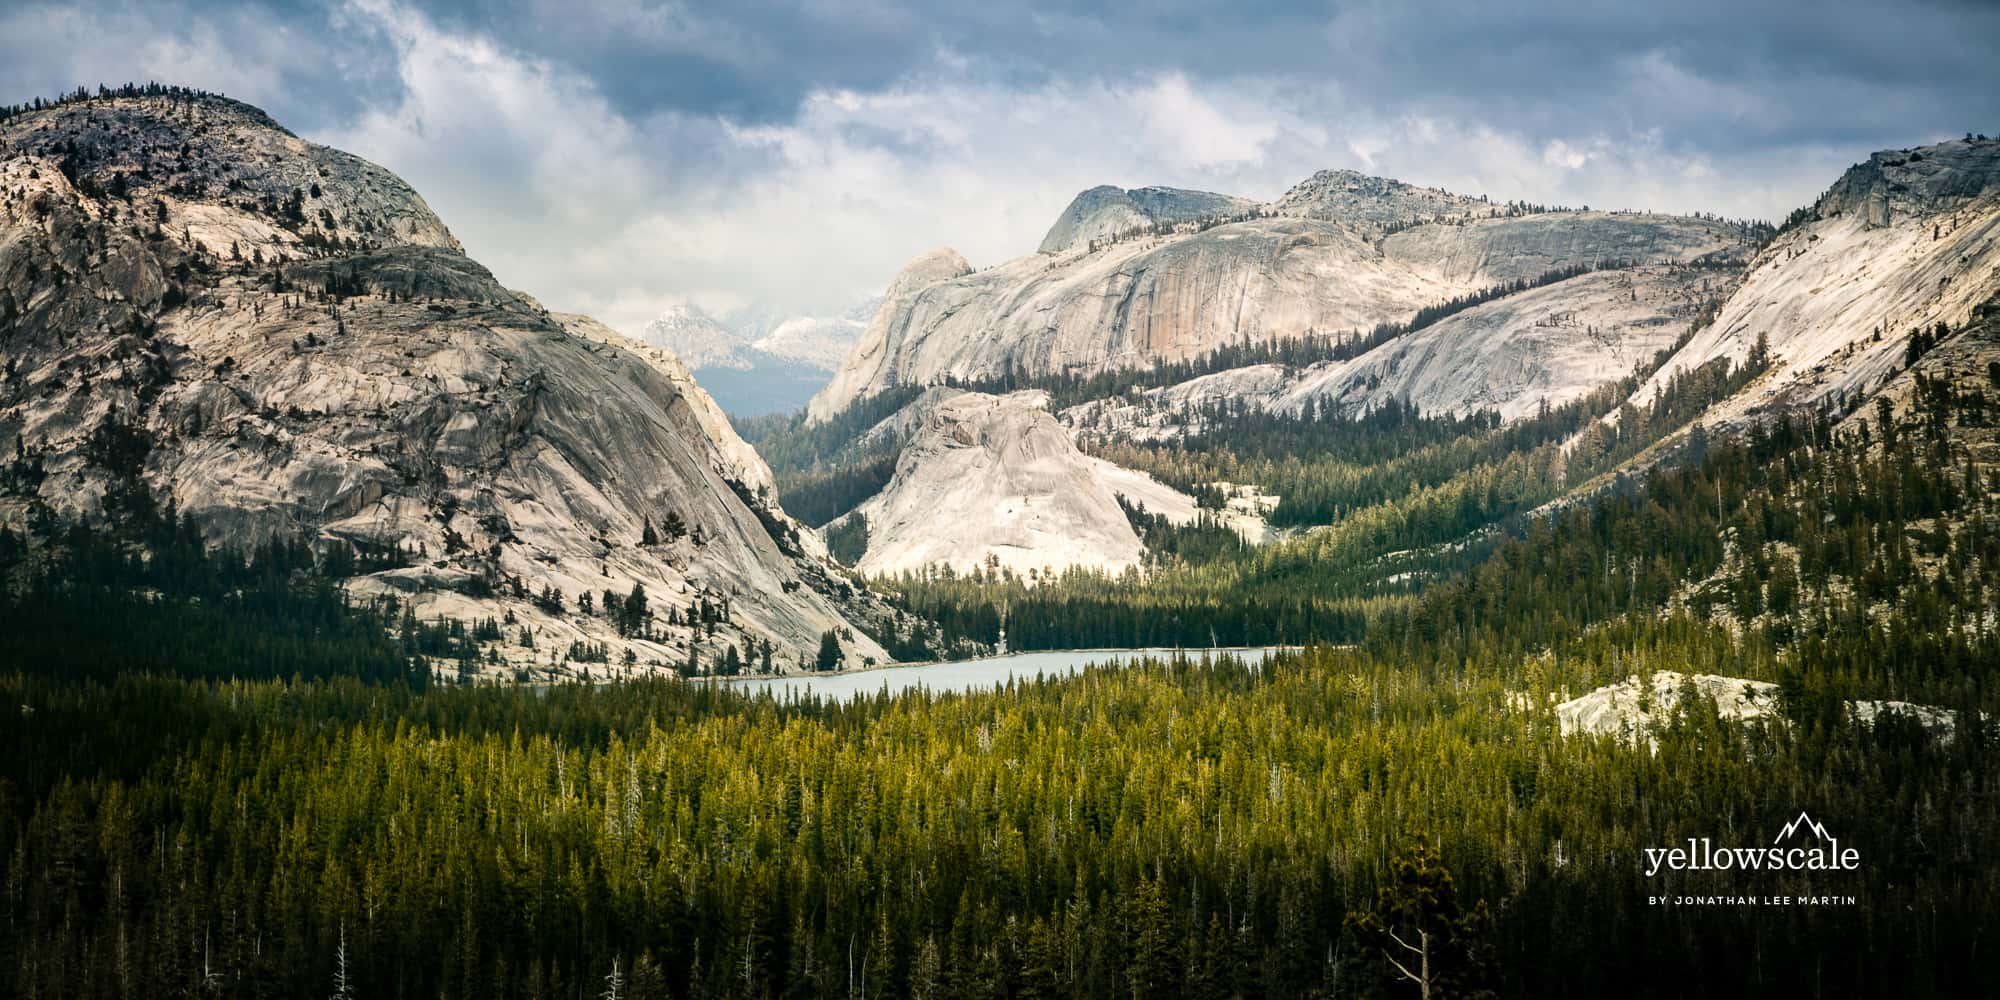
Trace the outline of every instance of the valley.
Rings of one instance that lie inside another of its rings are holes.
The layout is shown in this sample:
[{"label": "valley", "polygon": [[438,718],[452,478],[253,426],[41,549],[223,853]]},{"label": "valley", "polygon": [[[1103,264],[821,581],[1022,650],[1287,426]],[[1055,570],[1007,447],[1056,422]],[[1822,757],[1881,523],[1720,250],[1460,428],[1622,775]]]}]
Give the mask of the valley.
[{"label": "valley", "polygon": [[[217,94],[146,84],[3,109],[0,115],[0,954],[0,992],[24,996],[1190,997],[1410,996],[1399,930],[1422,933],[1426,987],[1448,996],[1991,995],[2000,981],[1980,951],[2000,899],[2000,738],[2000,142],[1979,135],[1868,155],[1781,223],[1540,205],[1324,169],[1269,201],[1178,188],[1094,186],[1075,196],[1031,253],[979,269],[949,247],[917,255],[866,306],[829,316],[711,315],[682,304],[631,336],[501,284],[402,179]],[[1807,878],[1644,863],[1685,842],[1760,848],[1833,836],[1860,861]],[[1786,896],[1840,903],[1765,909],[1658,905],[1657,900]],[[769,412],[719,400],[721,372],[774,399]]]}]

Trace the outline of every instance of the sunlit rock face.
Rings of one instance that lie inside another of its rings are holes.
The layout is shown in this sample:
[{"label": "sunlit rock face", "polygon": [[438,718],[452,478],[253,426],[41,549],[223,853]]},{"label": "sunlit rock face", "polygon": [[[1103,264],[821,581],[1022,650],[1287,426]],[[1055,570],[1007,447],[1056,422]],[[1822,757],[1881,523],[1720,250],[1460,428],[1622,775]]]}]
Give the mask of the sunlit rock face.
[{"label": "sunlit rock face", "polygon": [[869,526],[869,545],[858,565],[865,573],[884,574],[944,565],[962,573],[978,567],[1006,567],[1020,576],[1077,566],[1116,571],[1141,564],[1145,549],[1117,498],[1183,523],[1196,515],[1193,499],[1143,475],[1080,452],[1069,434],[1046,409],[1046,394],[1026,391],[1003,396],[936,389],[905,410],[899,419],[907,442],[889,485],[857,510]]},{"label": "sunlit rock face", "polygon": [[[1053,226],[1040,252],[976,272],[942,251],[917,260],[835,376],[809,408],[821,420],[856,399],[901,385],[1113,370],[1202,357],[1219,347],[1372,331],[1378,324],[1407,322],[1424,306],[1582,265],[1684,265],[1732,250],[1743,238],[1737,227],[1712,220],[1631,213],[1572,211],[1528,213],[1503,205],[1346,172],[1319,173],[1269,205],[1197,192],[1098,188],[1082,193]],[[1632,309],[1600,324],[1583,315],[1581,327],[1630,327]],[[1554,388],[1568,377],[1559,373],[1546,380]],[[1626,356],[1645,348],[1624,344]]]},{"label": "sunlit rock face", "polygon": [[419,196],[385,169],[292,136],[254,108],[218,99],[121,98],[64,105],[0,121],[0,442],[42,452],[45,471],[32,496],[72,515],[96,516],[131,483],[194,519],[210,539],[248,545],[275,536],[411,552],[409,564],[355,580],[359,593],[395,592],[425,615],[500,616],[508,612],[541,636],[538,653],[508,649],[508,656],[540,662],[578,638],[631,649],[640,666],[681,663],[694,631],[668,627],[659,642],[619,641],[601,617],[544,614],[529,598],[552,586],[568,598],[643,585],[660,620],[703,599],[729,605],[730,622],[704,644],[772,641],[781,665],[812,654],[824,629],[849,630],[845,647],[855,658],[884,655],[867,634],[894,614],[827,560],[817,540],[783,515],[770,491],[770,473],[672,354],[625,339],[584,317],[553,315],[470,259]]}]

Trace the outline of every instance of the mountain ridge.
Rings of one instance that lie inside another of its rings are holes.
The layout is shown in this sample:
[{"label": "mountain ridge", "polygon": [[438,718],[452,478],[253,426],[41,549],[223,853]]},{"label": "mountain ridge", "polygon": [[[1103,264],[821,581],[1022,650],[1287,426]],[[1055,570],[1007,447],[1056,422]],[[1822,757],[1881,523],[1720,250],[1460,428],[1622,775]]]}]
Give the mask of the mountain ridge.
[{"label": "mountain ridge", "polygon": [[[1588,465],[1628,417],[1671,395],[1678,425],[1630,459],[1646,463],[1671,454],[1693,422],[1735,427],[1756,412],[1848,404],[1881,386],[1906,360],[1905,333],[1961,326],[2000,283],[2000,143],[1971,138],[1874,155],[1847,171],[1785,232],[1726,223],[1714,217],[1505,206],[1348,172],[1323,171],[1287,193],[1288,212],[1153,230],[1087,248],[1025,257],[977,272],[941,271],[882,309],[867,339],[814,401],[809,420],[825,420],[848,401],[891,389],[948,383],[992,392],[1067,385],[1059,422],[1097,448],[1229,433],[1213,413],[1265,413],[1276,419],[1359,418],[1390,404],[1466,419],[1488,411],[1510,424],[1617,389],[1630,399],[1574,433]],[[1119,387],[1116,372],[1143,373],[1164,362],[1188,378]],[[1205,356],[1242,359],[1206,370],[1193,362]],[[900,473],[885,496],[920,480]]]},{"label": "mountain ridge", "polygon": [[[538,643],[492,643],[490,668],[549,672],[570,662],[564,649],[604,646],[631,653],[634,670],[661,670],[719,655],[722,645],[775,645],[781,665],[808,661],[830,629],[856,661],[888,655],[871,637],[898,616],[826,559],[817,541],[777,509],[768,470],[670,354],[654,355],[593,323],[556,317],[473,262],[415,192],[381,167],[276,130],[235,102],[147,96],[74,101],[0,119],[0,344],[7,357],[0,397],[0,438],[33,455],[40,477],[7,504],[9,519],[40,504],[64,516],[101,519],[148,495],[192,518],[213,542],[299,537],[401,553],[400,564],[349,580],[356,595],[398,596],[420,615],[516,620]],[[585,595],[640,591],[651,598],[634,628],[574,608]]]}]

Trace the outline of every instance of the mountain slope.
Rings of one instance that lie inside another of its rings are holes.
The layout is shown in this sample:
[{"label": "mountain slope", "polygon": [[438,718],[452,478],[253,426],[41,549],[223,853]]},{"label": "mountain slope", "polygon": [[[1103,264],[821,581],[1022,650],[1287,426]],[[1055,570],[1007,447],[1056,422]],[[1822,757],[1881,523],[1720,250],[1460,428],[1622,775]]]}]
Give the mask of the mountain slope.
[{"label": "mountain slope", "polygon": [[694,370],[721,367],[743,369],[750,365],[740,356],[749,343],[747,339],[713,319],[697,305],[680,304],[668,308],[643,328],[638,339],[645,343],[668,351]]},{"label": "mountain slope", "polygon": [[997,564],[1023,576],[1046,569],[1080,566],[1116,571],[1140,564],[1146,548],[1118,502],[1119,496],[1179,523],[1195,517],[1194,500],[1145,476],[1079,452],[1069,433],[1047,411],[1044,393],[1026,392],[1002,396],[936,389],[897,416],[909,440],[885,489],[857,509],[868,525],[868,546],[856,567],[867,574],[890,574],[944,564],[960,572]]},{"label": "mountain slope", "polygon": [[1152,439],[1178,432],[1201,407],[1223,400],[1294,416],[1318,406],[1353,415],[1393,400],[1409,401],[1426,413],[1466,414],[1491,409],[1507,421],[1571,401],[1620,378],[1674,343],[1733,282],[1741,256],[1719,253],[1702,267],[1660,264],[1595,271],[1477,305],[1393,339],[1354,358],[1288,369],[1277,365],[1257,365],[1214,373],[1126,398],[1098,400],[1063,412],[1065,422],[1101,433]]},{"label": "mountain slope", "polygon": [[[1023,376],[1081,375],[1199,358],[1222,347],[1275,344],[1290,339],[1365,334],[1383,325],[1407,322],[1423,308],[1570,269],[1616,264],[1686,264],[1729,251],[1744,240],[1739,227],[1705,219],[1604,212],[1524,212],[1372,178],[1343,187],[1321,174],[1322,184],[1233,222],[1214,224],[1211,215],[1172,229],[1019,258],[976,273],[941,273],[921,291],[885,302],[870,331],[809,409],[821,421],[856,399],[894,386]],[[1419,208],[1464,208],[1464,213],[1391,230],[1381,219],[1405,219]]]},{"label": "mountain slope", "polygon": [[[399,593],[421,615],[512,616],[539,637],[533,650],[501,642],[490,651],[518,665],[550,666],[573,641],[606,642],[643,663],[680,664],[692,643],[711,656],[722,643],[774,643],[780,664],[809,656],[824,629],[849,630],[855,656],[886,656],[865,632],[890,620],[889,609],[846,581],[769,496],[769,472],[671,355],[646,349],[580,317],[554,317],[468,259],[415,192],[378,166],[294,138],[251,107],[208,97],[124,97],[61,105],[0,121],[0,344],[7,360],[0,395],[0,438],[35,454],[43,473],[10,507],[43,503],[70,516],[101,517],[146,496],[174,505],[215,541],[303,537],[322,545],[344,540],[403,562],[352,581],[355,593]],[[643,585],[654,622],[642,635],[572,609],[584,594],[630,592]],[[728,609],[712,636],[695,619],[703,606]],[[551,587],[565,599],[560,613],[535,599]]]},{"label": "mountain slope", "polygon": [[1801,223],[1782,233],[1751,262],[1738,289],[1707,328],[1694,337],[1636,396],[1648,396],[1676,369],[1690,369],[1717,358],[1744,358],[1762,335],[1779,364],[1743,396],[1720,409],[1718,417],[1739,417],[1754,408],[1858,400],[1885,380],[1904,362],[1911,331],[1965,325],[1975,307],[2000,290],[2000,140],[1955,140],[1918,149],[1880,152],[1848,171],[1814,204]]},{"label": "mountain slope", "polygon": [[1135,231],[1203,219],[1240,216],[1259,207],[1250,199],[1199,191],[1162,187],[1147,187],[1129,190],[1106,185],[1080,192],[1052,225],[1038,247],[1038,253],[1049,254],[1088,246],[1095,241],[1108,242]]},{"label": "mountain slope", "polygon": [[[1187,433],[1229,433],[1200,410],[1262,411],[1276,418],[1355,417],[1392,401],[1431,414],[1469,415],[1489,409],[1510,420],[1580,400],[1672,347],[1733,284],[1750,232],[1712,219],[1505,206],[1356,173],[1318,173],[1271,205],[1218,204],[1178,191],[1179,224],[1114,187],[1087,190],[1060,217],[1043,252],[974,272],[955,254],[937,250],[912,263],[846,362],[808,408],[808,423],[822,426],[856,402],[892,390],[949,383],[992,392],[1044,387],[1060,401],[1059,421],[1101,446],[1122,440],[1167,443]],[[1182,457],[1153,456],[1189,477],[1175,480],[1183,491],[1247,480],[1212,467],[1197,475]],[[1105,564],[1047,540],[1030,565]],[[956,522],[924,548],[935,559],[969,536]],[[1266,497],[1286,492],[1271,478],[1256,484]],[[908,531],[935,530],[935,522],[912,520]],[[1234,221],[1196,210],[1235,209]],[[1110,477],[1113,465],[1078,469]],[[1072,237],[1100,225],[1080,248]],[[1137,213],[1146,225],[1121,228]]]}]

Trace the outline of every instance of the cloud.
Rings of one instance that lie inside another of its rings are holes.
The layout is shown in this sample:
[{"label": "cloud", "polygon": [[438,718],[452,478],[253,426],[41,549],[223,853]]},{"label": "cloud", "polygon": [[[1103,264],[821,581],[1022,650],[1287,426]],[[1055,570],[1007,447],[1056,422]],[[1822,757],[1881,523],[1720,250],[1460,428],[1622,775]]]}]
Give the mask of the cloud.
[{"label": "cloud", "polygon": [[1238,107],[1226,111],[1211,100],[1195,92],[1184,75],[1176,73],[1160,77],[1136,95],[1141,119],[1155,142],[1181,166],[1197,168],[1259,161],[1278,130],[1267,107]]},{"label": "cloud", "polygon": [[326,8],[177,2],[112,2],[98,3],[27,3],[0,8],[0,101],[15,102],[97,84],[156,81],[194,86],[246,100],[296,125],[351,114],[385,96],[383,86],[391,81],[379,48],[332,25]]},{"label": "cloud", "polygon": [[[1168,184],[1272,199],[1317,168],[1342,165],[1500,199],[1770,216],[1811,198],[1856,154],[1835,147],[1730,156],[1721,167],[1704,151],[1675,144],[1658,128],[1582,119],[1556,134],[1498,126],[1445,101],[1396,113],[1350,101],[1340,84],[1246,76],[1199,79],[1174,70],[1115,79],[1052,79],[1029,85],[983,73],[975,60],[937,52],[932,69],[872,90],[829,88],[806,93],[785,122],[757,122],[670,110],[629,117],[592,77],[481,36],[448,30],[424,13],[383,0],[353,0],[346,11],[373,24],[395,49],[399,100],[316,136],[387,164],[424,191],[474,254],[506,281],[557,307],[589,312],[631,331],[671,303],[692,300],[716,311],[760,301],[798,310],[831,310],[878,291],[912,255],[943,243],[985,266],[1029,251],[1075,192],[1097,184]],[[1657,52],[1620,62],[1627,77],[1653,85],[1682,69]],[[1717,174],[1761,179],[1718,185]]]},{"label": "cloud", "polygon": [[1883,14],[1858,0],[1788,4],[1556,0],[1530,5],[1465,1],[1126,5],[1032,1],[1003,8],[938,0],[741,0],[727,5],[659,0],[282,0],[265,3],[109,0],[91,5],[27,3],[0,12],[0,100],[18,100],[84,83],[155,78],[225,91],[263,106],[297,132],[377,160],[415,184],[477,257],[509,284],[631,330],[669,303],[689,299],[717,309],[754,301],[831,310],[880,289],[912,254],[945,243],[985,265],[1028,251],[1076,191],[1098,184],[1184,186],[1270,199],[1315,169],[1343,166],[1500,199],[1780,218],[1870,151],[2000,126],[2000,72],[1990,57],[2000,9],[1945,0],[1908,4],[1885,32]]}]

